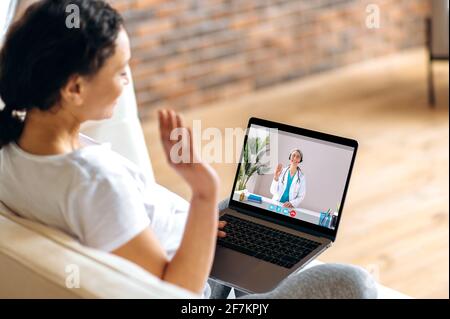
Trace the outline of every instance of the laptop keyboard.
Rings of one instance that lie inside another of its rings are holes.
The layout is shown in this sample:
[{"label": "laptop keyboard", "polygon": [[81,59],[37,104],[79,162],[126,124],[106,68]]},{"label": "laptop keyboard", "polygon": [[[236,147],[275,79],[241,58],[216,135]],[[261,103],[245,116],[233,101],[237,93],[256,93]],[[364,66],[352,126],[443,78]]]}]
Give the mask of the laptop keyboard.
[{"label": "laptop keyboard", "polygon": [[225,214],[219,220],[228,222],[223,230],[228,235],[223,238],[218,238],[217,243],[222,246],[286,268],[291,268],[297,263],[320,245],[320,243],[300,237],[239,218],[231,215]]}]

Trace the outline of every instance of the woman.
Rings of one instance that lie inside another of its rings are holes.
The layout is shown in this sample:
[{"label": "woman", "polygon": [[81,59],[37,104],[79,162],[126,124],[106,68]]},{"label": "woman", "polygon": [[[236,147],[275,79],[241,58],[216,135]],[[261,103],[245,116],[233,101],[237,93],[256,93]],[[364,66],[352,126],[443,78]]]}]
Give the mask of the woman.
[{"label": "woman", "polygon": [[298,165],[303,162],[303,154],[300,149],[295,149],[290,152],[289,158],[290,164],[286,168],[282,168],[282,164],[278,164],[274,176],[270,189],[273,196],[273,200],[283,203],[283,207],[294,208],[298,208],[305,196],[306,188],[306,180],[304,175]]},{"label": "woman", "polygon": [[[173,204],[174,194],[155,183],[149,183],[136,166],[107,147],[79,133],[80,125],[86,121],[110,118],[123,88],[129,81],[126,70],[130,57],[129,41],[121,16],[104,1],[84,0],[44,0],[31,6],[19,20],[12,26],[0,55],[0,96],[6,104],[0,115],[0,200],[22,216],[58,228],[75,237],[84,245],[112,253],[134,262],[161,279],[197,293],[204,291],[212,263],[217,235],[226,236],[217,229],[225,225],[218,222],[218,178],[210,166],[200,161],[193,147],[192,136],[179,115],[172,111],[159,110],[160,135],[166,158],[171,166],[190,186],[193,194],[189,205]],[[329,277],[356,279],[342,284],[352,288],[344,297],[365,297],[374,291],[366,288],[368,281],[361,282],[361,278],[369,278],[365,272],[355,267],[331,266],[315,267],[314,273],[326,271],[325,280]],[[287,282],[280,293],[276,290],[263,297],[309,297],[309,290],[301,290],[302,277],[310,277],[311,271],[306,271]],[[188,139],[189,161],[179,163],[170,159],[170,152],[175,144],[186,140],[170,140],[170,134],[174,128],[181,128]],[[66,28],[66,7],[71,3],[80,8],[80,28]],[[185,229],[174,227],[174,216],[179,210],[186,213]],[[323,295],[323,289],[316,296]]]}]

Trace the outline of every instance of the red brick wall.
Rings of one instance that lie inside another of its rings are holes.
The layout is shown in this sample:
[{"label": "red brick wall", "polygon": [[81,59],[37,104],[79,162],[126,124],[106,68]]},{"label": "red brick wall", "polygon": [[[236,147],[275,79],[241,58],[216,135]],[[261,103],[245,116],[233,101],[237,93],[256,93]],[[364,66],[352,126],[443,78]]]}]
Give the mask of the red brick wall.
[{"label": "red brick wall", "polygon": [[[176,109],[195,108],[214,101],[236,96],[307,75],[424,44],[424,18],[430,10],[428,0],[174,0],[170,1],[156,0],[109,0],[113,5],[123,13],[131,39],[133,57],[132,66],[141,118],[149,116],[156,107],[168,106]],[[366,27],[366,6],[372,3],[378,5],[380,12],[380,29],[370,29]]]}]

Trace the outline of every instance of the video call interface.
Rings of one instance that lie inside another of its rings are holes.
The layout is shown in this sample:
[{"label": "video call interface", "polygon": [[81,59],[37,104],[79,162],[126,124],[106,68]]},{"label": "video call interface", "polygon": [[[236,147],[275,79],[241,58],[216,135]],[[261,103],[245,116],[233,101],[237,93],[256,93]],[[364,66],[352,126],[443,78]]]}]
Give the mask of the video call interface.
[{"label": "video call interface", "polygon": [[335,229],[353,155],[354,148],[347,146],[278,130],[275,134],[267,128],[252,125],[248,132],[248,138],[244,147],[236,183],[233,192],[233,200],[274,213],[300,220],[331,229]]}]

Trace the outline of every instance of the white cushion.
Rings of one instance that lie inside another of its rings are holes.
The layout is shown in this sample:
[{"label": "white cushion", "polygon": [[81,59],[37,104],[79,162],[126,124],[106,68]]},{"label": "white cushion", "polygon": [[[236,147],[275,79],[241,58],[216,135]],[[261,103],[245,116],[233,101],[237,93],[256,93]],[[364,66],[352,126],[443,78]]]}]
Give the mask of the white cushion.
[{"label": "white cushion", "polygon": [[[0,298],[169,298],[199,298],[200,296],[161,280],[135,264],[117,256],[83,246],[74,239],[60,231],[32,221],[24,219],[16,215],[0,202]],[[79,288],[71,288],[66,286],[66,282],[69,278],[68,267],[78,267],[80,283]]]}]

